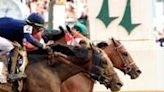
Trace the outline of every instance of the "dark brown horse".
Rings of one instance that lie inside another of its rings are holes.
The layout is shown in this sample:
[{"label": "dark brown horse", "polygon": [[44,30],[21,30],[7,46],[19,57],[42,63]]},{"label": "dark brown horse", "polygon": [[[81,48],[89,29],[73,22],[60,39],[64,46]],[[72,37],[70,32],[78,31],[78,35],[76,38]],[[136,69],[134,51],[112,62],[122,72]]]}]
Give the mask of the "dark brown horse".
[{"label": "dark brown horse", "polygon": [[[63,55],[55,57],[55,60],[60,61],[64,61],[61,63],[62,62],[58,62],[51,66],[47,65],[47,54],[43,54],[43,52],[42,51],[42,55],[38,54],[29,54],[29,60],[30,62],[28,66],[27,67],[26,72],[28,76],[28,77],[25,82],[24,89],[23,87],[23,92],[60,92],[60,88],[62,83],[67,79],[72,76],[80,72],[84,72],[84,75],[87,76],[91,74],[94,74],[98,75],[98,81],[103,84],[108,88],[112,88],[112,90],[117,91],[121,89],[122,84],[119,78],[113,68],[112,64],[106,54],[101,50],[97,48],[90,49],[84,50],[80,47],[69,48],[64,46],[54,46],[56,47],[51,47],[56,51],[61,50],[59,51],[65,54],[63,57]],[[88,58],[87,58],[80,60],[78,56],[75,56],[75,54],[81,55],[78,53],[76,53],[78,49],[78,51],[84,51],[82,52],[88,51]],[[91,72],[91,71],[93,67],[97,67],[98,72]],[[90,86],[88,88],[92,87],[94,86]],[[91,79],[90,77],[87,78]],[[83,84],[80,85],[83,86]],[[77,57],[78,57],[78,58],[74,58]],[[62,63],[65,62],[67,63]],[[65,56],[66,54],[66,58]]]}]

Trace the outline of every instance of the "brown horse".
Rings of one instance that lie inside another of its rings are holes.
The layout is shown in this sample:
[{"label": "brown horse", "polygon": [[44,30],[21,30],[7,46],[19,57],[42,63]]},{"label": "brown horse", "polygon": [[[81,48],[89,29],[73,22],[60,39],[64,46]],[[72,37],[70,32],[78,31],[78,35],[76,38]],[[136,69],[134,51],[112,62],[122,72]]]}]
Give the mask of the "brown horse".
[{"label": "brown horse", "polygon": [[[43,54],[43,52],[42,51],[42,55],[38,54],[29,54],[29,60],[30,62],[28,66],[27,67],[26,72],[28,76],[28,78],[26,79],[24,87],[22,92],[60,92],[60,87],[63,82],[70,77],[80,72],[84,72],[85,77],[87,75],[91,75],[95,73],[96,74],[98,78],[97,79],[100,83],[104,84],[107,88],[112,88],[113,91],[117,91],[121,89],[122,84],[119,78],[113,68],[112,64],[106,54],[100,49],[93,47],[93,49],[90,49],[84,50],[84,48],[80,47],[71,47],[71,49],[67,47],[60,46],[51,47],[56,51],[61,50],[59,51],[67,55],[66,56],[66,57],[62,55],[60,56],[59,54],[56,58],[55,56],[55,60],[60,61],[67,62],[63,64],[64,63],[58,62],[51,66],[47,65],[47,54]],[[88,51],[87,59],[85,59],[79,60],[79,56],[78,59],[77,59],[75,55],[81,55],[78,53],[74,53],[78,51],[84,51],[82,52]],[[97,67],[97,72],[91,72],[94,67]],[[93,77],[87,77],[91,79]],[[88,88],[92,87],[94,86],[90,86]],[[80,85],[83,86],[83,84]],[[69,56],[72,55],[74,56]]]},{"label": "brown horse", "polygon": [[114,39],[114,38],[110,38],[112,39],[107,43],[108,42],[101,42],[97,44],[98,47],[102,49],[106,52],[108,56],[111,60],[114,66],[115,67],[120,70],[124,72],[124,74],[128,74],[131,78],[131,79],[135,79],[138,78],[141,73],[141,71],[138,67],[133,60],[133,59],[130,54],[129,52],[128,54],[128,52],[120,41]]}]

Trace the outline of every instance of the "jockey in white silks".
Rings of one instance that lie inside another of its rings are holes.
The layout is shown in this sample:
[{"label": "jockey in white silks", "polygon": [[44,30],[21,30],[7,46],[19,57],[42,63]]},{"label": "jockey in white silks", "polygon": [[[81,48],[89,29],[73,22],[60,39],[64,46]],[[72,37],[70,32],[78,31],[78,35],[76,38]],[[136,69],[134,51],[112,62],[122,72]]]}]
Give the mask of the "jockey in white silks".
[{"label": "jockey in white silks", "polygon": [[1,37],[0,38],[0,56],[4,54],[8,54],[14,47],[10,41],[5,38]]},{"label": "jockey in white silks", "polygon": [[[7,55],[8,56],[11,50],[15,48],[14,47],[10,41],[2,37],[0,37],[0,43],[1,41],[0,48],[0,59],[3,55]],[[7,72],[7,68],[4,64],[5,61],[2,62],[1,60],[0,65],[0,82],[2,83],[6,83],[7,81],[7,75],[6,77]]]}]

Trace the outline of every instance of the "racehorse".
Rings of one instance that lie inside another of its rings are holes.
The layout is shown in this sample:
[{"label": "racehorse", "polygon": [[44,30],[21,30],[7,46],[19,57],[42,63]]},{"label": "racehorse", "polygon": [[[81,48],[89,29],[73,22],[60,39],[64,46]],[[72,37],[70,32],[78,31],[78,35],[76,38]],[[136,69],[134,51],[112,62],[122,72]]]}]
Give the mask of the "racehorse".
[{"label": "racehorse", "polygon": [[[87,49],[87,50],[81,47],[71,47],[71,49],[67,46],[55,45],[54,47],[50,47],[55,51],[57,51],[62,53],[65,55],[60,55],[55,56],[55,60],[55,64],[50,66],[48,65],[47,64],[47,53],[46,55],[43,51],[42,54],[36,54],[36,52],[35,50],[35,54],[29,53],[28,55],[30,63],[29,64],[26,69],[26,74],[27,72],[28,77],[25,81],[24,87],[22,92],[60,92],[60,87],[63,82],[70,77],[80,72],[84,72],[85,76],[87,75],[87,76],[93,73],[94,75],[94,73],[97,75],[98,79],[97,79],[100,83],[104,84],[107,88],[112,88],[113,91],[117,91],[121,89],[122,83],[114,70],[112,64],[109,59],[106,55],[101,49],[95,48],[93,46],[93,49]],[[80,60],[78,56],[75,55],[80,55],[84,56],[81,54],[85,52],[89,52],[87,53],[89,54],[85,53],[86,54],[88,58],[87,58]],[[96,67],[97,70],[96,73],[94,72],[91,73],[91,71],[93,67]],[[62,62],[57,62],[56,63],[56,59],[58,61],[64,61]],[[82,51],[82,53],[79,53],[77,52]],[[67,63],[62,63],[65,62]]]}]

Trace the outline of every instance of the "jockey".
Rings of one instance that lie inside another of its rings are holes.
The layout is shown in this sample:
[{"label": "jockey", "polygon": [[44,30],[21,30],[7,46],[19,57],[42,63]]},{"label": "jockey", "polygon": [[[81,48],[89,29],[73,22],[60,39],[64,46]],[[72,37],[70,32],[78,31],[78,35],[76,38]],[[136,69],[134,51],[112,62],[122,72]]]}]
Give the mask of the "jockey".
[{"label": "jockey", "polygon": [[[0,44],[1,45],[2,45],[8,42],[4,42],[2,41],[7,41],[9,40],[13,42],[14,41],[18,42],[19,44],[23,46],[23,39],[25,38],[28,42],[37,47],[41,49],[46,49],[47,51],[51,51],[51,48],[49,47],[45,44],[40,43],[40,42],[31,35],[39,32],[42,32],[44,29],[44,20],[40,15],[36,13],[31,13],[33,14],[30,14],[26,20],[19,20],[8,17],[4,17],[0,18],[0,37],[2,37],[8,40],[6,40],[1,41],[4,43]],[[9,45],[6,47],[11,48],[12,48],[12,45]],[[0,50],[4,50],[5,49],[1,48],[1,47],[0,45]]]},{"label": "jockey", "polygon": [[0,37],[0,43],[1,41],[0,50],[0,56],[1,56],[5,54],[5,55],[8,54],[9,54],[9,53],[14,47],[8,40],[2,37]]},{"label": "jockey", "polygon": [[40,43],[37,39],[36,39],[30,34],[34,34],[40,32],[44,30],[44,20],[40,15],[36,13],[32,13],[25,21],[23,20],[18,20],[7,17],[0,18],[0,36],[5,38],[11,41],[16,41],[20,44],[22,45],[23,44],[22,42],[23,38],[24,38],[33,45],[39,48],[43,49],[47,49],[45,44]]},{"label": "jockey", "polygon": [[[71,31],[71,33],[67,32],[69,35],[65,35],[65,37],[67,44],[72,45],[74,45],[79,44],[81,47],[81,43],[84,44],[84,43],[87,44],[89,43],[88,34],[88,33],[87,29],[85,25],[79,22],[76,22],[76,23],[72,28],[70,31]],[[69,44],[71,43],[77,43],[75,44]]]},{"label": "jockey", "polygon": [[73,25],[73,29],[74,29],[79,32],[84,36],[88,38],[89,36],[87,28],[85,25],[79,22],[76,22],[74,26]]}]

